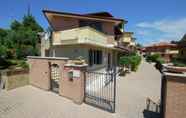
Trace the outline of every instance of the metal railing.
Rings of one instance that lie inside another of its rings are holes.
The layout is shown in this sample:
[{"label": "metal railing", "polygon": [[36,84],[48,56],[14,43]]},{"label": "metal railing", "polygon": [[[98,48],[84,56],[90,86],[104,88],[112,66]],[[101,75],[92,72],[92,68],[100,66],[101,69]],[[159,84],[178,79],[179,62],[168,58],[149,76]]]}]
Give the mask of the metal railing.
[{"label": "metal railing", "polygon": [[115,112],[115,105],[116,87],[116,77],[115,79],[116,74],[114,73],[109,73],[111,72],[106,73],[92,72],[86,72],[85,92],[85,103],[89,104],[93,106],[97,107],[110,112]]},{"label": "metal railing", "polygon": [[158,103],[155,102],[149,98],[147,98],[146,101],[146,110],[158,113],[160,113],[160,102]]}]

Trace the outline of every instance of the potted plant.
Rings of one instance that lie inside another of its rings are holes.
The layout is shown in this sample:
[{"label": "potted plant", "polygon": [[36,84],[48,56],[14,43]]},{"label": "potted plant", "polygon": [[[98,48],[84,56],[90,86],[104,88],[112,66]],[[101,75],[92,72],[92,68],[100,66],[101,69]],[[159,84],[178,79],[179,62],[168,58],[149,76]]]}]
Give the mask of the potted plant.
[{"label": "potted plant", "polygon": [[85,61],[83,57],[81,56],[78,57],[72,62],[77,65],[81,65],[85,64]]}]

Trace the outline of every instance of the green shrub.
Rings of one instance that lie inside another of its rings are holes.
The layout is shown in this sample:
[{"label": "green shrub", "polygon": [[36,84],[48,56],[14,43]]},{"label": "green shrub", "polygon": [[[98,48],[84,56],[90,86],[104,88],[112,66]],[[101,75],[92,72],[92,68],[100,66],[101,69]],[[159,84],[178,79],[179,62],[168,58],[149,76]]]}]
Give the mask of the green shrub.
[{"label": "green shrub", "polygon": [[19,67],[24,68],[28,68],[29,66],[25,60],[21,60],[9,59],[10,60],[6,60],[6,64],[7,64],[9,65],[5,68],[12,67],[10,68]]},{"label": "green shrub", "polygon": [[120,65],[124,65],[128,66],[130,63],[130,61],[129,56],[124,56],[120,58],[119,63]]},{"label": "green shrub", "polygon": [[5,69],[7,68],[12,64],[9,62],[4,58],[0,57],[0,69]]},{"label": "green shrub", "polygon": [[141,61],[141,56],[140,56],[136,54],[134,54],[130,55],[121,57],[119,63],[121,64],[119,65],[127,66],[131,66],[131,71],[137,71],[139,65]]},{"label": "green shrub", "polygon": [[162,57],[161,56],[160,54],[153,54],[151,55],[147,55],[146,60],[149,62],[155,62]]},{"label": "green shrub", "polygon": [[162,64],[165,63],[165,60],[161,57],[156,60],[158,61]]},{"label": "green shrub", "polygon": [[139,65],[141,61],[141,57],[137,55],[133,56],[130,57],[131,70],[133,71],[137,71]]},{"label": "green shrub", "polygon": [[29,67],[28,63],[24,60],[22,60],[18,62],[17,67],[28,68],[29,68]]},{"label": "green shrub", "polygon": [[174,58],[170,61],[172,62],[174,66],[183,67],[185,67],[186,65],[186,61],[180,58]]}]

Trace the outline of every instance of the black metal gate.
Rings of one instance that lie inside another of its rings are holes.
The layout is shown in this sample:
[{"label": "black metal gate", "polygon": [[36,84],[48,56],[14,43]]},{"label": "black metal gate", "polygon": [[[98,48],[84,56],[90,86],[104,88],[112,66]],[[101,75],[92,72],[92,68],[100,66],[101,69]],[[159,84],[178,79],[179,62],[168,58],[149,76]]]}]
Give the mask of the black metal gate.
[{"label": "black metal gate", "polygon": [[102,109],[113,113],[115,112],[115,106],[116,88],[116,73],[114,72],[98,73],[100,72],[88,72],[90,71],[86,72],[85,92],[85,97],[84,102],[88,104]]}]

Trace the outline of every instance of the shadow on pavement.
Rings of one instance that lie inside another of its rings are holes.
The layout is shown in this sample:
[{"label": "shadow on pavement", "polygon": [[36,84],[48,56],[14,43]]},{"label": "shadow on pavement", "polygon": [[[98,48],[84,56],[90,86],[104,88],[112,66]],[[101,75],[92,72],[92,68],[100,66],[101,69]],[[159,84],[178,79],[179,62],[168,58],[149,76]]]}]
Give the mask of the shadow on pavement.
[{"label": "shadow on pavement", "polygon": [[144,118],[160,118],[160,113],[155,112],[147,110],[144,110],[143,112]]}]

